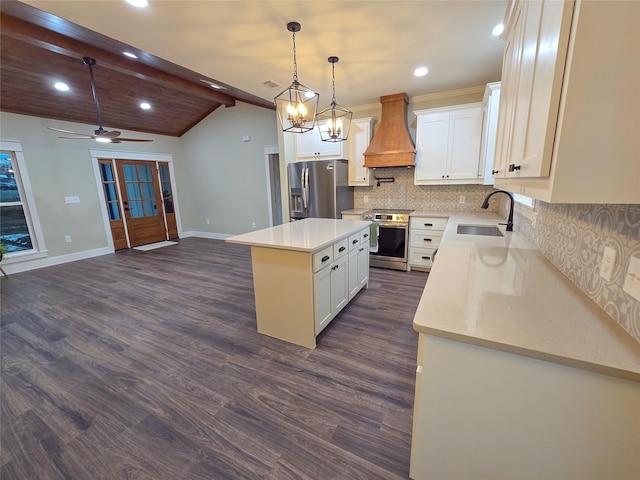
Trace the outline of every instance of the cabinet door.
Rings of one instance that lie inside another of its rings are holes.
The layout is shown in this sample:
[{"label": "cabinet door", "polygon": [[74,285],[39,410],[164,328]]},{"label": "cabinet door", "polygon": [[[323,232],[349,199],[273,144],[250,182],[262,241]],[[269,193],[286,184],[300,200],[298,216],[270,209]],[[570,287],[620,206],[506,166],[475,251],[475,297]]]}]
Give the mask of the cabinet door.
[{"label": "cabinet door", "polygon": [[449,129],[449,150],[450,154],[447,164],[447,169],[445,173],[447,179],[456,180],[468,180],[477,181],[479,177],[480,147],[482,135],[482,107],[475,107],[473,108],[456,111],[451,114]]},{"label": "cabinet door", "polygon": [[315,335],[319,334],[333,318],[331,294],[332,294],[331,284],[332,266],[328,266],[314,275],[314,303],[315,325]]},{"label": "cabinet door", "polygon": [[349,259],[348,272],[349,282],[348,280],[349,288],[349,299],[351,300],[358,292],[360,287],[359,280],[358,260],[359,260],[358,252],[358,248],[357,248],[349,252]]},{"label": "cabinet door", "polygon": [[331,266],[331,292],[332,314],[334,316],[348,303],[349,297],[348,261],[348,256],[343,256]]},{"label": "cabinet door", "polygon": [[300,159],[307,159],[315,157],[325,159],[336,159],[343,158],[342,147],[342,142],[323,142],[321,139],[318,127],[316,126],[312,130],[296,136],[296,156]]},{"label": "cabinet door", "polygon": [[450,117],[449,113],[441,113],[437,114],[419,115],[417,120],[415,182],[425,181],[440,180],[446,179],[446,168],[449,155],[449,123]]},{"label": "cabinet door", "polygon": [[348,184],[351,186],[368,186],[372,184],[372,177],[368,168],[364,167],[364,154],[370,142],[372,134],[374,120],[370,118],[353,120],[350,127],[348,144],[349,177]]},{"label": "cabinet door", "polygon": [[368,285],[369,277],[369,245],[365,244],[358,248],[357,264],[358,278],[358,290],[363,288]]}]

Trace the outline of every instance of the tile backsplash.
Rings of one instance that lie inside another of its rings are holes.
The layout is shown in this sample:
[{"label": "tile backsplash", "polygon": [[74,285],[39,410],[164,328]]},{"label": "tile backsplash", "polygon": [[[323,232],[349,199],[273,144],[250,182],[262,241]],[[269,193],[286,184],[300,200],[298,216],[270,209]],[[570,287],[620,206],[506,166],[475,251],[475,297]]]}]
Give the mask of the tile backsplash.
[{"label": "tile backsplash", "polygon": [[[372,187],[356,187],[354,195],[354,208],[387,208],[414,209],[440,211],[478,211],[487,194],[493,190],[493,186],[475,185],[448,185],[418,186],[414,185],[414,170],[406,168],[385,168],[372,170],[372,174],[377,178],[394,178],[393,183],[382,181],[378,187],[375,179]],[[491,202],[489,211],[498,212],[499,202]]]},{"label": "tile backsplash", "polygon": [[[640,342],[640,302],[623,290],[624,279],[632,256],[640,257],[640,205],[586,204],[551,204],[537,201],[533,215],[526,216],[516,211],[514,218],[515,229],[526,235],[557,268],[605,311],[633,337]],[[604,280],[599,274],[604,249],[607,245],[618,251],[611,281]],[[507,207],[501,202],[501,209]]]}]

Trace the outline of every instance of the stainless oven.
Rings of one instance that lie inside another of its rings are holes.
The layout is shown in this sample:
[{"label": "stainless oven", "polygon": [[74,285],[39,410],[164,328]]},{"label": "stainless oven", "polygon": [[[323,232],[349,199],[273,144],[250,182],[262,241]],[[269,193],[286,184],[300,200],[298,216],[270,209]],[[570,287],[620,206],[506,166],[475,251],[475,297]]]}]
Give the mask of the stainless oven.
[{"label": "stainless oven", "polygon": [[372,221],[370,255],[370,265],[374,267],[379,267],[406,271],[408,262],[409,224],[409,218],[410,210],[393,210],[380,209],[367,212],[363,215],[363,219]]}]

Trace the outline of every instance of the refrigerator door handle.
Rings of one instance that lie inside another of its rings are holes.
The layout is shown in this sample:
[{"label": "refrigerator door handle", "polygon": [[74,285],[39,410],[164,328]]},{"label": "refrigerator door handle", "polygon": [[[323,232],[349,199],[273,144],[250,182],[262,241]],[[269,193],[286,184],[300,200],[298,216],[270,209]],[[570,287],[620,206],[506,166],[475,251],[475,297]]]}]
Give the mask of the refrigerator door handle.
[{"label": "refrigerator door handle", "polygon": [[309,178],[309,168],[305,166],[305,187],[303,192],[305,209],[309,208],[310,195]]},{"label": "refrigerator door handle", "polygon": [[305,170],[304,166],[301,170],[301,190],[302,196],[303,208],[306,209],[307,207],[306,203],[305,182]]}]

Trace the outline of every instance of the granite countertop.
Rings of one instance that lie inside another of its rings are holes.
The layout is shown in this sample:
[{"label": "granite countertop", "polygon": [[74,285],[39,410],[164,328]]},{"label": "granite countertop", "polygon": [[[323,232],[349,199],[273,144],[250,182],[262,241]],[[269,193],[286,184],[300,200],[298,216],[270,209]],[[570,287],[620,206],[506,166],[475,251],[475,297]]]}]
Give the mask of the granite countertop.
[{"label": "granite countertop", "polygon": [[640,382],[640,344],[570,281],[537,250],[524,236],[516,232],[505,232],[505,237],[492,237],[460,234],[456,232],[458,223],[487,224],[495,225],[504,219],[495,214],[469,212],[453,213],[414,211],[411,216],[449,217],[449,220],[414,319],[414,329],[419,332],[522,355]]},{"label": "granite countertop", "polygon": [[231,237],[225,239],[225,242],[270,248],[308,252],[314,252],[326,247],[339,240],[359,231],[368,226],[371,221],[312,218],[296,221]]}]

